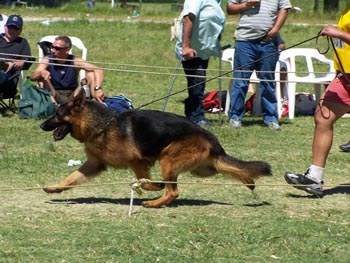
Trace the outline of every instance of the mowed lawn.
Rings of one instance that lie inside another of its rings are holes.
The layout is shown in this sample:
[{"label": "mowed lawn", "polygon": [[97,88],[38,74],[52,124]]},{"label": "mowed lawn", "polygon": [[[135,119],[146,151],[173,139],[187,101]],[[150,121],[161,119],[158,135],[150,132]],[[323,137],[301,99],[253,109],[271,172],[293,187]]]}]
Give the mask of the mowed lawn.
[{"label": "mowed lawn", "polygon": [[[68,166],[68,160],[86,160],[82,145],[69,136],[59,142],[53,142],[51,133],[42,131],[39,127],[42,120],[21,120],[14,114],[8,113],[1,116],[0,135],[0,262],[349,262],[350,255],[349,196],[350,190],[349,161],[350,155],[339,151],[338,146],[350,139],[348,135],[350,123],[348,118],[343,118],[336,123],[333,146],[328,159],[325,180],[325,197],[321,199],[315,198],[286,184],[283,178],[285,171],[304,172],[310,163],[314,123],[312,116],[297,117],[292,120],[285,118],[281,119],[282,130],[276,132],[263,127],[261,118],[247,115],[243,121],[244,128],[237,130],[229,129],[227,117],[212,114],[206,116],[216,124],[208,129],[215,134],[229,155],[245,160],[263,160],[271,164],[273,176],[259,179],[254,193],[238,182],[221,175],[203,179],[184,174],[179,177],[180,196],[172,205],[158,209],[149,209],[141,206],[142,201],[160,196],[162,192],[143,192],[141,196],[136,194],[130,217],[129,213],[131,192],[130,184],[136,181],[131,171],[109,169],[91,182],[63,193],[48,195],[40,187],[62,180],[77,168]],[[23,34],[31,44],[33,55],[38,54],[37,43],[44,35],[72,35],[80,37],[88,47],[88,59],[105,69],[104,89],[109,96],[123,93],[132,99],[136,107],[151,103],[143,108],[160,110],[178,65],[173,53],[174,43],[170,41],[171,18],[177,16],[176,12],[166,11],[164,20],[160,11],[156,22],[140,23],[124,11],[106,11],[106,17],[111,18],[117,15],[126,21],[114,20],[103,21],[102,9],[90,10],[80,7],[79,20],[72,22],[52,22],[48,26],[37,21],[25,22]],[[337,20],[317,20],[310,17],[308,22],[315,25],[301,26],[292,24],[293,19],[308,20],[305,9],[302,17],[295,16],[283,27],[282,34],[288,46],[295,45],[318,34],[322,24]],[[169,98],[166,110],[183,116],[183,100],[186,96],[186,81],[181,68],[171,91],[179,93]],[[229,17],[222,43],[232,43],[232,34],[234,30],[234,19]],[[219,73],[219,60],[213,57],[210,62],[209,77],[215,78]],[[220,88],[218,78],[207,82],[207,91]],[[300,85],[298,92],[313,92],[313,86]],[[154,180],[161,180],[157,164],[152,171]],[[222,88],[227,89],[230,73],[222,78]],[[299,46],[315,48],[315,39]],[[328,43],[322,37],[319,44],[324,51]],[[222,70],[230,70],[228,65],[223,64]],[[24,15],[31,12],[19,9]],[[56,9],[57,14],[61,15],[62,9]],[[325,56],[332,58],[331,50]],[[31,10],[36,15],[41,10]],[[26,76],[35,68],[35,63]],[[148,12],[146,3],[142,7]],[[300,7],[301,1],[294,1]],[[51,17],[56,14],[50,10]],[[87,11],[91,15],[86,19]],[[97,20],[90,19],[96,15]]]}]

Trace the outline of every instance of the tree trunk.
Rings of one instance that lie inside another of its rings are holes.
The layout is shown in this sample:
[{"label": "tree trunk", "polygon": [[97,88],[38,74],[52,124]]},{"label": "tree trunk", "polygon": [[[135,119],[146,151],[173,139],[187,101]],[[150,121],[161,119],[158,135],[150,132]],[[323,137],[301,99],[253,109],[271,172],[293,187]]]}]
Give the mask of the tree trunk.
[{"label": "tree trunk", "polygon": [[315,0],[314,7],[314,11],[317,12],[319,11],[319,0]]},{"label": "tree trunk", "polygon": [[324,0],[324,11],[325,13],[330,12],[335,12],[339,10],[339,0]]}]

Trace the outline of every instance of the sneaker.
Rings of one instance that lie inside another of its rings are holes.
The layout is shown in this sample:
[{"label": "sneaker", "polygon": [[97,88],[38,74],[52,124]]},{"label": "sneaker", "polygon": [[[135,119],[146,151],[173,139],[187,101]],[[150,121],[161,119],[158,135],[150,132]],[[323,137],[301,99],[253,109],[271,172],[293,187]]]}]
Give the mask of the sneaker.
[{"label": "sneaker", "polygon": [[319,183],[315,181],[308,177],[308,172],[307,170],[305,174],[294,174],[290,172],[286,172],[284,176],[285,180],[290,184],[295,185],[294,187],[298,189],[303,190],[320,198],[324,197],[323,196],[323,181],[319,182]]},{"label": "sneaker", "polygon": [[238,129],[242,127],[242,123],[241,120],[237,119],[230,119],[229,122],[229,126],[232,128]]},{"label": "sneaker", "polygon": [[280,130],[281,128],[281,127],[278,123],[278,122],[271,121],[271,122],[266,123],[266,124],[270,129],[275,130]]},{"label": "sneaker", "polygon": [[339,146],[340,150],[346,152],[350,152],[350,141],[348,141],[348,142]]},{"label": "sneaker", "polygon": [[207,126],[212,126],[212,122],[208,121],[210,120],[205,119],[195,122],[194,123],[199,126],[204,127],[204,126],[209,127]]}]

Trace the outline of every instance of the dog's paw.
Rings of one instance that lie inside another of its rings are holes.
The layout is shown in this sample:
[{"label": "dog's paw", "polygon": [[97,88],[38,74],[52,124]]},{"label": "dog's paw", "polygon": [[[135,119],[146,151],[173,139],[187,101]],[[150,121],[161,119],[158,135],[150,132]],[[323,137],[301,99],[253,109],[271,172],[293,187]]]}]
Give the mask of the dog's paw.
[{"label": "dog's paw", "polygon": [[62,187],[58,187],[52,186],[50,187],[44,187],[43,190],[47,193],[60,193],[64,190],[63,189]]},{"label": "dog's paw", "polygon": [[159,205],[158,202],[152,201],[143,201],[142,203],[142,207],[143,206],[147,208],[159,208],[163,205]]}]

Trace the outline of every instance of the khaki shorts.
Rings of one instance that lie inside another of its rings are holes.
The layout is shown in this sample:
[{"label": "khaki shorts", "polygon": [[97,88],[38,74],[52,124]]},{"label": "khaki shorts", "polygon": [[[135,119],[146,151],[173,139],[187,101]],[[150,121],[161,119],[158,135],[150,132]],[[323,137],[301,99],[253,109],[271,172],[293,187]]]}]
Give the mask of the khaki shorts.
[{"label": "khaki shorts", "polygon": [[67,102],[73,99],[73,95],[74,91],[70,90],[56,90],[56,95],[55,99],[58,104],[62,104]]}]

